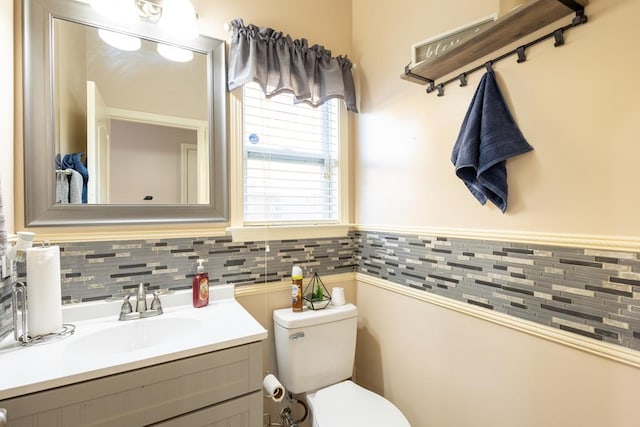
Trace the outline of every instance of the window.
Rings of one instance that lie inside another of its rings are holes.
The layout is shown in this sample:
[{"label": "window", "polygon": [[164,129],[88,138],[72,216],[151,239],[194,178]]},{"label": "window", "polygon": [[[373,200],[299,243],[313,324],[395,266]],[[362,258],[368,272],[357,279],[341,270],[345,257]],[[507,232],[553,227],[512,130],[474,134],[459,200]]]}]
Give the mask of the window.
[{"label": "window", "polygon": [[274,225],[308,224],[336,224],[343,220],[341,201],[341,178],[340,121],[342,101],[334,99],[316,108],[303,103],[295,104],[291,94],[282,94],[266,99],[259,87],[249,84],[243,87],[242,118],[242,196],[244,225],[267,224]]}]

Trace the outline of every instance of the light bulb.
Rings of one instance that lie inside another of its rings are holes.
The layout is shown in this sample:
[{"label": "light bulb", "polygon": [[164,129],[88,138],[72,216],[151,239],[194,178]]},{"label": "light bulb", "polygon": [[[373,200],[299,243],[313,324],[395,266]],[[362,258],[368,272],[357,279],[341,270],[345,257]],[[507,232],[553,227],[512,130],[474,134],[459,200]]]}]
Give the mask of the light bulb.
[{"label": "light bulb", "polygon": [[139,38],[116,32],[100,29],[98,31],[99,36],[103,41],[111,46],[121,50],[128,51],[134,51],[138,50],[141,46],[141,41]]},{"label": "light bulb", "polygon": [[157,48],[158,53],[167,59],[176,62],[190,62],[193,58],[193,52],[189,50],[181,48],[160,43],[158,43]]},{"label": "light bulb", "polygon": [[162,7],[162,16],[158,23],[164,30],[176,37],[183,40],[196,38],[199,34],[197,28],[197,19],[194,7],[190,0],[165,0]]}]

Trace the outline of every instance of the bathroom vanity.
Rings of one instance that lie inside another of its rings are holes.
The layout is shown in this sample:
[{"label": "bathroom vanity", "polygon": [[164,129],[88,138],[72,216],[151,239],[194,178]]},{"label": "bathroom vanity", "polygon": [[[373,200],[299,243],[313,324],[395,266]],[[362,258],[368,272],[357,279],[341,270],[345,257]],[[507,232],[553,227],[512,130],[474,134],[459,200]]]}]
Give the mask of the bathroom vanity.
[{"label": "bathroom vanity", "polygon": [[198,309],[191,308],[188,291],[188,304],[165,307],[165,314],[157,317],[127,321],[117,321],[117,311],[112,311],[114,304],[102,303],[79,304],[74,313],[64,313],[66,323],[74,316],[85,317],[87,313],[105,310],[105,306],[111,306],[111,316],[75,321],[76,331],[73,336],[58,341],[19,348],[14,345],[0,347],[0,359],[5,367],[0,386],[0,407],[5,408],[10,426],[141,426],[145,425],[184,426],[214,425],[218,422],[250,427],[262,425],[262,365],[263,341],[268,333],[234,298],[215,298],[209,306]]}]

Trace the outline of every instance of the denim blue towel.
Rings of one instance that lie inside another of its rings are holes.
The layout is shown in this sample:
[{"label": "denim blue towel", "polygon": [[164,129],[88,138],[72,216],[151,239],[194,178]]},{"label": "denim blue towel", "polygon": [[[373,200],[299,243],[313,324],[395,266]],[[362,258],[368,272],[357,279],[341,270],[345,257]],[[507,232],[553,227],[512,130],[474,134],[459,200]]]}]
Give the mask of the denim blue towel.
[{"label": "denim blue towel", "polygon": [[488,199],[504,212],[507,208],[507,197],[508,193],[506,159],[533,150],[532,146],[528,144],[515,122],[504,100],[495,78],[494,72],[490,70],[482,77],[465,117],[452,153],[451,160],[455,167],[457,176],[464,182],[474,196],[484,205]]}]

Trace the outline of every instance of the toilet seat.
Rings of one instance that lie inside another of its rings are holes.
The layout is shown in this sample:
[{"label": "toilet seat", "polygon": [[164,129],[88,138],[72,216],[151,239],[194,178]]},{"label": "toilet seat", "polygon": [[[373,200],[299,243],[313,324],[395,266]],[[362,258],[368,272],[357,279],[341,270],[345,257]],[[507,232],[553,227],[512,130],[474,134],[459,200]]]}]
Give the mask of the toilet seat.
[{"label": "toilet seat", "polygon": [[350,381],[344,381],[320,390],[307,397],[311,408],[314,426],[323,427],[410,427],[409,423],[400,410],[389,401],[377,394],[365,389]]}]

